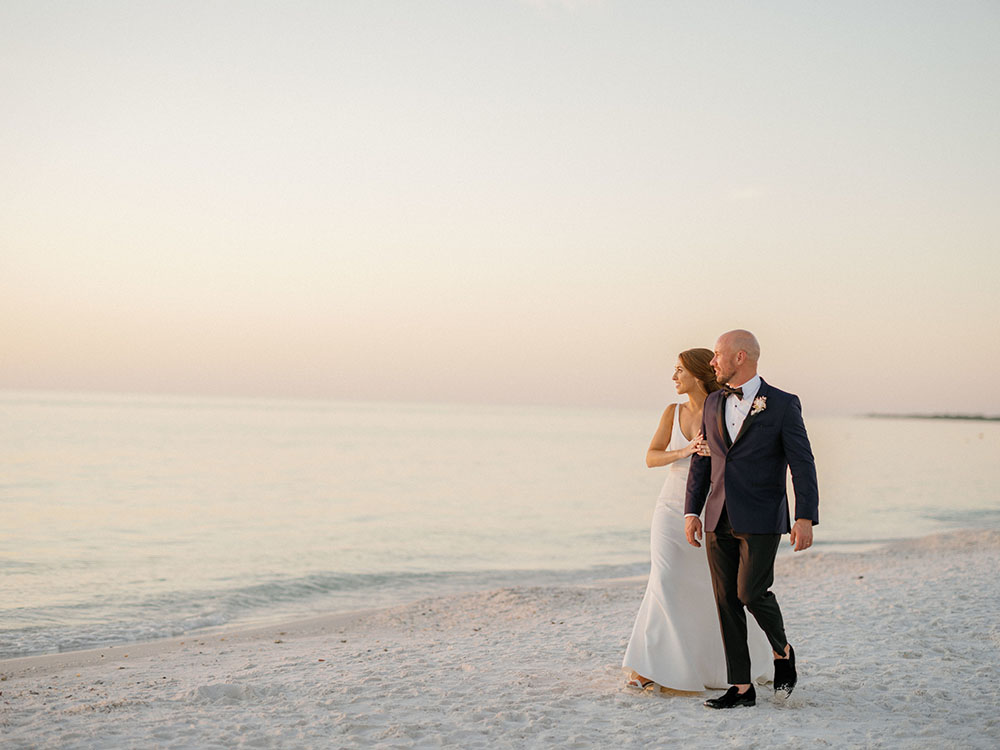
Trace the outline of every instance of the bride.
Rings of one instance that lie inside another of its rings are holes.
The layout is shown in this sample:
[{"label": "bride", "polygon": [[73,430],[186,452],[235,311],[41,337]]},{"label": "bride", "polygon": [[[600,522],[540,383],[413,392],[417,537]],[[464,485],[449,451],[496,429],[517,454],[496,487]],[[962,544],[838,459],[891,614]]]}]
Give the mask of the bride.
[{"label": "bride", "polygon": [[[699,549],[688,544],[684,531],[684,500],[690,457],[701,448],[702,411],[707,394],[720,388],[710,363],[714,352],[701,348],[680,352],[672,378],[678,395],[687,395],[688,401],[667,406],[646,454],[647,467],[668,466],[667,474],[653,513],[651,532],[651,572],[622,665],[633,673],[626,686],[643,689],[656,685],[677,690],[700,691],[706,688],[723,688],[729,685],[720,627],[704,545]],[[768,641],[752,617],[747,620],[753,678],[770,678],[772,655]]]}]

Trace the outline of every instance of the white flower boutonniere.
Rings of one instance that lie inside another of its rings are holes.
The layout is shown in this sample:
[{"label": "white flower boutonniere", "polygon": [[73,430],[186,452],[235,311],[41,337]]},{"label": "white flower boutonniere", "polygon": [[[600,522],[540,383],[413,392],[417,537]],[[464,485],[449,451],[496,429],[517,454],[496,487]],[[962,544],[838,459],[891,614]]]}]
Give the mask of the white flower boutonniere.
[{"label": "white flower boutonniere", "polygon": [[759,397],[755,398],[752,404],[752,408],[750,414],[755,415],[765,410],[766,408],[766,397],[762,396],[757,396]]}]

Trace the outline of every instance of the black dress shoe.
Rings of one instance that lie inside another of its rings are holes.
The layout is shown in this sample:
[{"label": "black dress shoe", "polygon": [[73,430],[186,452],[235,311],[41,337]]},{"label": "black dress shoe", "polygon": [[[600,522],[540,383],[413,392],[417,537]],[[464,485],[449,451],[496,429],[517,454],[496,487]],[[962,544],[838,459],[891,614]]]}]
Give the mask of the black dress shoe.
[{"label": "black dress shoe", "polygon": [[731,687],[725,694],[717,698],[709,699],[704,702],[704,706],[715,709],[720,709],[733,708],[743,706],[755,706],[756,700],[756,693],[752,684],[745,693],[740,694],[736,686]]},{"label": "black dress shoe", "polygon": [[775,693],[783,693],[787,697],[792,693],[797,681],[797,674],[795,666],[795,657],[794,650],[789,644],[789,656],[785,659],[774,659],[774,679],[773,681]]}]

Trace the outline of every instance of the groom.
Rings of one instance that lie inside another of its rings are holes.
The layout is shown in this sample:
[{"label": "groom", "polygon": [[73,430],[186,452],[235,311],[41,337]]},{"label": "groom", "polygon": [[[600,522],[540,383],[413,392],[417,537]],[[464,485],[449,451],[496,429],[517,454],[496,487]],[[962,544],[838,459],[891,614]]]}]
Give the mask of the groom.
[{"label": "groom", "polygon": [[[736,330],[723,334],[716,343],[712,365],[723,388],[710,394],[704,403],[702,433],[705,437],[699,452],[692,457],[685,501],[685,531],[688,542],[699,548],[702,535],[701,511],[705,511],[704,536],[725,650],[730,688],[724,695],[704,702],[710,709],[755,705],[756,695],[752,684],[745,609],[750,611],[766,635],[774,652],[774,692],[789,695],[797,682],[794,651],[786,639],[781,613],[772,591],[773,565],[781,534],[790,532],[795,552],[812,546],[812,526],[818,523],[818,493],[815,467],[797,396],[773,388],[757,375],[760,346],[750,331]],[[790,467],[795,494],[795,525],[790,527],[785,481]]]}]

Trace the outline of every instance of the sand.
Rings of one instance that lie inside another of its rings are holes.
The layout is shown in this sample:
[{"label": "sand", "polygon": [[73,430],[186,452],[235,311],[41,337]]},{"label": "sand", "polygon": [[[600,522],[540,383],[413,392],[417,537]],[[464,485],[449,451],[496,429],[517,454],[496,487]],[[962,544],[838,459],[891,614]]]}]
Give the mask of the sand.
[{"label": "sand", "polygon": [[779,559],[775,587],[798,658],[801,682],[784,703],[762,688],[757,707],[713,712],[700,704],[716,693],[637,692],[623,687],[620,661],[644,587],[644,580],[601,581],[580,585],[528,586],[433,598],[387,609],[138,645],[0,662],[0,745],[4,748],[316,748],[429,747],[482,748],[734,747],[993,748],[1000,746],[1000,531],[972,531],[927,537],[857,554],[810,552]]}]

